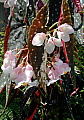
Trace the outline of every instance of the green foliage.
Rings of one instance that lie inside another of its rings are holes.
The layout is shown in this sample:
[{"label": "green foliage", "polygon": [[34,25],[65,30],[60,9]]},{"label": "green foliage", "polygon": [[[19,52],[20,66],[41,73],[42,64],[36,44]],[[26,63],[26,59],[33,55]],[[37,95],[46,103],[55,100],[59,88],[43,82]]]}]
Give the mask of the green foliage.
[{"label": "green foliage", "polygon": [[76,70],[79,70],[79,72],[84,79],[84,46],[80,44],[76,41],[75,43],[76,47],[76,51],[74,51],[74,55],[75,53],[74,57],[74,61],[76,68]]}]

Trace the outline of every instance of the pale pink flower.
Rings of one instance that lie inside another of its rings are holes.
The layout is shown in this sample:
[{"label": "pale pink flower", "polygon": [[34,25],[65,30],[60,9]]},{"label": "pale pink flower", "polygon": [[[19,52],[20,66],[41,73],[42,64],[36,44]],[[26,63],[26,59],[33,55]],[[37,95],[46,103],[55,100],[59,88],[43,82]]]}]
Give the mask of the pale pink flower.
[{"label": "pale pink flower", "polygon": [[59,31],[57,31],[58,38],[64,40],[62,41],[66,42],[70,41],[70,37],[69,34],[71,34],[75,31],[74,30],[71,25],[69,25],[67,23],[60,25],[58,28],[58,30],[61,30]]},{"label": "pale pink flower", "polygon": [[60,67],[63,63],[63,61],[61,59],[57,58],[55,58],[55,62],[56,60],[55,64]]},{"label": "pale pink flower", "polygon": [[2,64],[1,69],[3,70],[4,74],[8,74],[12,71],[14,66],[15,66],[15,57],[12,53],[12,51],[7,51],[4,56],[5,57],[3,62],[3,66]]},{"label": "pale pink flower", "polygon": [[58,70],[54,70],[52,67],[48,74],[48,76],[50,79],[54,79],[55,80],[59,78],[59,71]]},{"label": "pale pink flower", "polygon": [[13,76],[16,75],[15,80],[16,85],[15,88],[19,87],[25,83],[27,84],[31,82],[31,79],[33,76],[34,75],[33,68],[30,64],[27,64],[25,67],[21,68],[20,66],[14,69],[14,72],[11,74],[14,74],[9,76],[11,77],[12,76],[13,79],[15,77]]},{"label": "pale pink flower", "polygon": [[26,70],[33,70],[33,67],[29,64],[26,65]]},{"label": "pale pink flower", "polygon": [[69,73],[71,69],[67,63],[63,63],[63,61],[58,58],[55,58],[55,61],[57,62],[53,63],[52,64],[53,67],[50,69],[51,68],[47,68],[46,72],[47,72],[49,79],[50,79],[48,83],[47,81],[47,85],[48,87],[51,83],[52,84],[58,80],[60,80],[61,75],[66,74],[68,71]]},{"label": "pale pink flower", "polygon": [[74,33],[74,30],[72,26],[66,23],[63,24],[58,27],[58,31],[59,29],[60,31],[65,33],[70,34]]},{"label": "pale pink flower", "polygon": [[4,57],[9,59],[10,61],[14,61],[15,60],[15,56],[13,54],[11,50],[9,51],[7,51],[4,56]]},{"label": "pale pink flower", "polygon": [[11,71],[10,75],[10,79],[13,80],[17,79],[18,74],[22,72],[22,67],[19,66],[15,68],[14,67],[13,71]]},{"label": "pale pink flower", "polygon": [[46,38],[46,34],[44,33],[37,33],[34,37],[32,41],[32,44],[35,46],[41,46],[44,42],[44,41]]},{"label": "pale pink flower", "polygon": [[71,71],[71,67],[68,67],[70,66],[66,63],[63,63],[60,67],[60,69],[64,72],[61,74],[64,74]]}]

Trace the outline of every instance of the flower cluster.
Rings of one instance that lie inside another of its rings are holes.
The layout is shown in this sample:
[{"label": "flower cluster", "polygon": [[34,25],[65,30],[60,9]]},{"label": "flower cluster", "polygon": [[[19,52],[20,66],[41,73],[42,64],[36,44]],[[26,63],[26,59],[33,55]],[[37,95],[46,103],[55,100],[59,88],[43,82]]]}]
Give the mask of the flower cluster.
[{"label": "flower cluster", "polygon": [[[34,85],[34,86],[39,84],[38,80],[33,80],[33,81],[32,83],[32,79],[36,77],[35,76],[33,69],[33,68],[27,61],[24,65],[23,62],[16,67],[15,68],[16,63],[15,62],[16,58],[15,54],[14,56],[11,50],[5,53],[4,58],[3,65],[1,66],[1,70],[2,69],[4,74],[8,74],[10,78],[10,80],[15,82],[16,84],[15,88],[17,88],[21,86],[22,85],[26,84],[30,85]],[[66,23],[61,25],[54,31],[53,36],[52,35],[49,39],[47,38],[45,33],[37,33],[34,37],[32,41],[32,43],[34,46],[38,46],[45,45],[44,47],[46,50],[48,54],[50,54],[54,51],[55,47],[55,46],[60,47],[62,46],[62,41],[67,42],[70,40],[69,34],[72,34],[74,31],[72,27],[73,26],[71,26]],[[51,84],[52,84],[61,78],[61,75],[66,74],[68,71],[69,73],[71,69],[67,63],[62,63],[64,62],[60,59],[55,57],[54,59],[55,60],[50,63],[51,64],[50,66],[48,65],[45,72],[46,72],[48,77],[47,79],[49,80],[46,80],[46,84],[49,86]],[[58,35],[58,38],[54,37],[57,35]],[[10,1],[12,0],[9,0],[9,3],[11,3]]]},{"label": "flower cluster", "polygon": [[[65,42],[71,41],[70,40],[69,34],[72,34],[74,31],[75,30],[71,27],[73,26],[71,26],[66,23],[61,25],[58,27],[58,30],[56,29],[53,34],[53,37],[50,37],[47,41],[45,45],[45,48],[48,54],[50,54],[54,51],[55,47],[55,46],[60,47],[62,46],[62,40]],[[44,33],[37,33],[34,37],[32,41],[32,44],[35,46],[39,46],[43,45],[44,41],[45,39],[46,41],[46,34]],[[58,38],[55,38],[56,33],[58,36]]]},{"label": "flower cluster", "polygon": [[[5,57],[3,62],[3,66],[2,64],[1,69],[2,69],[4,74],[8,74],[9,75],[9,79],[14,82],[16,83],[15,89],[16,88],[17,88],[21,86],[22,85],[38,86],[39,84],[40,83],[36,80],[35,79],[32,83],[32,78],[35,78],[35,74],[34,73],[33,68],[30,64],[26,62],[25,66],[23,63],[19,64],[16,68],[15,65],[16,65],[15,62],[16,56],[14,56],[11,50],[9,51],[7,51],[4,56]],[[50,63],[52,64],[51,66],[47,66],[46,71],[47,75],[48,73],[48,79],[50,80],[46,80],[47,87],[48,86],[53,83],[60,79],[61,75],[66,74],[64,73],[70,72],[71,69],[67,63],[63,63],[63,61],[58,58],[54,58],[54,62]]]},{"label": "flower cluster", "polygon": [[68,71],[69,73],[71,69],[67,63],[63,63],[63,61],[58,58],[55,58],[55,62],[52,62],[52,67],[50,66],[48,67],[46,72],[48,73],[48,78],[49,76],[50,80],[47,84],[49,86],[51,84],[52,84],[58,80],[62,79],[61,78],[61,75],[66,74]]},{"label": "flower cluster", "polygon": [[26,84],[31,83],[31,80],[34,74],[33,69],[33,67],[28,63],[24,66],[21,64],[16,67],[15,66],[15,56],[13,55],[11,50],[9,51],[7,51],[4,56],[5,57],[3,62],[3,66],[2,64],[1,69],[2,69],[4,74],[9,74],[10,76],[10,80],[13,80],[16,84],[15,88],[19,87],[25,83],[28,83]]}]

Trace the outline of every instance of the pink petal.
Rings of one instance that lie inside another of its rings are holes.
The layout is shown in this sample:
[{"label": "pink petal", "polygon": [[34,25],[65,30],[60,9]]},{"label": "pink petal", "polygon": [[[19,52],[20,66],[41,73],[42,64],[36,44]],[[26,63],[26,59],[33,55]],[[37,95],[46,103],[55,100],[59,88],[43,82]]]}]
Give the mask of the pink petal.
[{"label": "pink petal", "polygon": [[55,47],[54,42],[52,41],[48,41],[48,42],[45,46],[45,48],[48,54],[50,54],[54,51]]},{"label": "pink petal", "polygon": [[26,76],[24,72],[20,72],[22,73],[19,73],[17,77],[16,84],[19,82],[24,81],[26,80]]},{"label": "pink petal", "polygon": [[35,73],[31,70],[25,70],[25,73],[28,78],[32,78],[34,74]]},{"label": "pink petal", "polygon": [[13,54],[11,50],[9,51],[7,51],[4,56],[5,57],[9,59],[10,61],[14,61],[15,60],[15,56]]},{"label": "pink petal", "polygon": [[55,62],[56,60],[55,64],[60,67],[63,63],[63,61],[61,59],[57,58],[55,58]]},{"label": "pink petal", "polygon": [[11,80],[15,80],[16,79],[18,74],[13,71],[10,73],[10,78]]},{"label": "pink petal", "polygon": [[68,67],[70,66],[66,63],[63,63],[60,67],[61,71],[62,69],[64,74],[64,72],[70,72],[71,68],[72,67]]},{"label": "pink petal", "polygon": [[44,42],[44,41],[46,38],[46,34],[44,33],[37,33],[34,37],[32,41],[32,44],[35,46],[41,46]]},{"label": "pink petal", "polygon": [[19,66],[14,69],[15,73],[21,73],[22,71],[22,67]]},{"label": "pink petal", "polygon": [[48,74],[48,77],[51,79],[55,79],[56,78],[55,75],[55,71],[52,69],[51,69]]},{"label": "pink petal", "polygon": [[33,70],[33,68],[29,63],[26,67],[26,70]]}]

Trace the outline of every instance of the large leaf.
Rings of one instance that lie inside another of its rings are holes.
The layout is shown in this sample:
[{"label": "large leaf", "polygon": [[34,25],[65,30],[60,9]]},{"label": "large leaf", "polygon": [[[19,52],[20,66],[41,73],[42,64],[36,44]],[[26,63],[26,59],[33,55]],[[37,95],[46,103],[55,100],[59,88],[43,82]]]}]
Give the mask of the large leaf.
[{"label": "large leaf", "polygon": [[7,50],[8,48],[8,41],[10,33],[11,22],[12,20],[12,15],[9,21],[8,25],[6,29],[6,35],[4,41],[4,54]]},{"label": "large leaf", "polygon": [[[74,71],[74,61],[73,57],[74,53],[73,54],[74,48],[73,42],[74,40],[74,36],[72,35],[70,35],[70,41],[65,43],[65,49],[64,54],[66,50],[66,54],[68,58],[70,67],[71,67],[71,74],[74,87],[75,88],[76,87],[76,83]],[[62,19],[61,18],[60,24],[67,23],[70,25],[72,25],[71,15],[69,6],[67,0],[63,0],[62,9],[63,14],[61,15]],[[64,48],[63,47],[63,49],[64,49]],[[65,57],[66,59],[66,56]]]},{"label": "large leaf", "polygon": [[48,29],[49,28],[45,27],[47,20],[47,5],[45,5],[45,6],[41,8],[41,9],[38,13],[36,17],[33,21],[31,27],[30,25],[30,30],[28,36],[28,42],[29,56],[32,67],[33,65],[34,71],[37,77],[37,72],[39,71],[41,63],[42,63],[42,58],[44,51],[44,47],[42,46],[36,47],[38,46],[33,46],[32,44],[32,40],[35,34],[40,32],[44,32],[45,33]]}]

